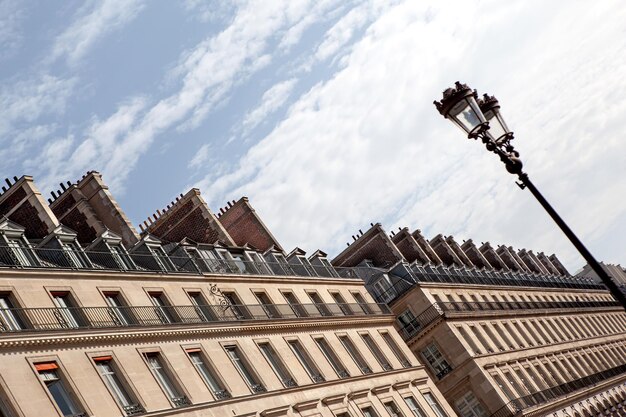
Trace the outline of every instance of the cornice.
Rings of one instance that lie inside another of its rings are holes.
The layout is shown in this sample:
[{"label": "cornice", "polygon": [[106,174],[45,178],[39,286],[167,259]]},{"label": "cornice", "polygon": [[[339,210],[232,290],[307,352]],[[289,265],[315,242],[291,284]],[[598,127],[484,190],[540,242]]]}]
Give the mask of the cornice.
[{"label": "cornice", "polygon": [[391,315],[377,316],[351,317],[350,320],[328,318],[322,321],[318,320],[289,322],[244,323],[235,325],[203,327],[193,326],[160,327],[152,329],[142,328],[111,330],[77,329],[62,333],[40,332],[30,332],[26,334],[13,334],[0,336],[0,347],[9,348],[38,346],[81,345],[107,342],[108,343],[121,343],[139,340],[158,340],[197,337],[218,337],[222,335],[236,334],[237,335],[248,334],[277,333],[327,327],[335,329],[384,325],[390,325],[395,317]]}]

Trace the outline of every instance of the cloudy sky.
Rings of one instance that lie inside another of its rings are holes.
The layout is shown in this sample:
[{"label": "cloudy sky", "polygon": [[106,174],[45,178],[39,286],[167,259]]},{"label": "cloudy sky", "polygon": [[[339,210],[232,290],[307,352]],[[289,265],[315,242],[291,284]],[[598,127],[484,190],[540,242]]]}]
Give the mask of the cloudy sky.
[{"label": "cloudy sky", "polygon": [[128,215],[136,225],[190,187],[199,187],[213,211],[245,194],[284,246],[338,253],[357,231],[379,221],[390,231],[402,225],[421,229],[428,238],[439,234],[558,254],[573,273],[584,263],[528,192],[519,189],[496,157],[464,136],[438,114],[431,102],[457,79],[498,97],[529,175],[598,259],[626,266],[626,4],[622,1],[426,1],[272,0],[250,1],[167,1],[119,0],[47,2],[0,1],[0,176],[32,174],[46,196],[60,181],[75,180],[88,170],[99,170]]}]

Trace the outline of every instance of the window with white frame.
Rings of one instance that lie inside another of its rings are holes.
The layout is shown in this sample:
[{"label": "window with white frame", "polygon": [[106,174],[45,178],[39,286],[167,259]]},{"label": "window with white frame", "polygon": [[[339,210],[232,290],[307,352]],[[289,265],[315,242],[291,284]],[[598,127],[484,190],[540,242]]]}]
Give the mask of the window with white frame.
[{"label": "window with white frame", "polygon": [[469,391],[459,399],[455,403],[456,407],[459,412],[461,417],[487,417],[487,414],[482,406],[475,396],[472,391]]},{"label": "window with white frame", "polygon": [[429,405],[437,417],[447,417],[446,413],[445,412],[441,406],[437,401],[432,393],[428,392],[429,393],[424,393],[423,395]]},{"label": "window with white frame", "polygon": [[439,378],[441,378],[452,370],[452,369],[435,344],[431,343],[424,348],[421,353],[424,358],[429,364],[435,374]]}]

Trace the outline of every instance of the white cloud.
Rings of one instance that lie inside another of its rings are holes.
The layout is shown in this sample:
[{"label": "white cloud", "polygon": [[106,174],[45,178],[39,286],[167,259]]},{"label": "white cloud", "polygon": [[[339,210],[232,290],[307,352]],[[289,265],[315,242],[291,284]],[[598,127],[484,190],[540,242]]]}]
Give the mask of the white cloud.
[{"label": "white cloud", "polygon": [[258,107],[247,113],[244,118],[242,125],[244,132],[249,132],[261,123],[267,116],[283,106],[286,101],[289,97],[297,81],[295,78],[293,78],[277,83],[266,91],[261,98],[261,102]]},{"label": "white cloud", "polygon": [[527,191],[520,191],[494,155],[486,153],[480,144],[467,140],[437,113],[431,101],[440,97],[441,91],[458,79],[499,96],[506,116],[517,135],[516,142],[532,178],[575,229],[602,256],[607,246],[624,248],[626,238],[608,230],[626,211],[624,205],[626,166],[622,161],[626,148],[621,136],[626,84],[620,76],[626,69],[626,39],[621,35],[626,9],[619,1],[606,4],[590,13],[586,3],[551,4],[521,1],[511,4],[460,1],[452,4],[407,1],[382,13],[351,48],[341,69],[298,99],[285,117],[269,135],[251,149],[229,173],[208,176],[197,184],[216,203],[247,194],[270,228],[287,245],[338,250],[354,231],[374,221],[383,221],[389,229],[401,225],[424,229],[427,235],[453,234],[460,240],[466,238],[560,254],[571,269],[583,262]]},{"label": "white cloud", "polygon": [[247,2],[239,8],[230,25],[220,33],[203,41],[191,50],[184,53],[184,60],[170,73],[182,77],[182,85],[176,93],[160,100],[150,108],[145,113],[135,126],[127,132],[117,148],[112,150],[111,158],[107,161],[107,171],[111,173],[111,187],[121,188],[126,177],[135,165],[142,154],[148,149],[155,137],[167,129],[177,125],[189,129],[197,126],[216,105],[223,100],[236,84],[260,69],[268,62],[270,41],[283,29],[302,19],[313,2],[308,0],[267,2],[258,0]]},{"label": "white cloud", "polygon": [[4,58],[12,54],[21,44],[23,39],[23,35],[21,26],[25,12],[23,8],[23,3],[15,0],[2,0],[0,3],[0,59]]},{"label": "white cloud", "polygon": [[0,115],[0,137],[6,137],[10,134],[17,134],[16,130],[22,128],[29,128],[33,122],[46,115],[58,115],[64,113],[67,101],[70,97],[76,84],[76,78],[64,79],[48,75],[42,75],[35,78],[2,86],[0,90],[0,107],[2,111]]},{"label": "white cloud", "polygon": [[104,0],[90,2],[78,11],[76,20],[56,38],[51,55],[51,60],[62,58],[66,59],[69,64],[75,64],[88,53],[91,48],[106,35],[122,27],[134,19],[144,7],[144,0]]},{"label": "white cloud", "polygon": [[209,161],[211,157],[210,151],[211,149],[211,144],[204,144],[196,153],[190,162],[188,167],[196,169],[201,167]]}]

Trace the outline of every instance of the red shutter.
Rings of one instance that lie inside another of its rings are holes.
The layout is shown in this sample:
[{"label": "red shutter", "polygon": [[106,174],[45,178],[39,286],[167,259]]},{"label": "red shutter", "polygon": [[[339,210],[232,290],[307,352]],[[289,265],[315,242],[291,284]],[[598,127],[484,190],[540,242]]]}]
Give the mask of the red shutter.
[{"label": "red shutter", "polygon": [[109,361],[113,359],[112,356],[108,355],[110,356],[103,356],[95,357],[92,359],[96,362]]},{"label": "red shutter", "polygon": [[37,371],[54,370],[59,368],[57,364],[54,362],[46,362],[44,363],[39,363],[35,364],[35,368]]}]

